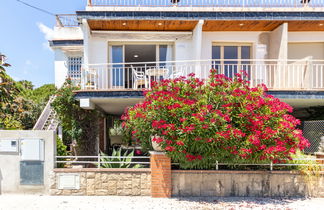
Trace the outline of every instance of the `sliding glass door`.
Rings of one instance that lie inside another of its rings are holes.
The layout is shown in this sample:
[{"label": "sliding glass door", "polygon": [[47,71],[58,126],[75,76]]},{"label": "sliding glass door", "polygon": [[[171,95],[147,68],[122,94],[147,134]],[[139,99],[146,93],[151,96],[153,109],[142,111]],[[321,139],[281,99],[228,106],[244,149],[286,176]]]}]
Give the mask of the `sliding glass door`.
[{"label": "sliding glass door", "polygon": [[113,87],[123,87],[124,85],[124,67],[122,63],[124,63],[123,50],[124,47],[122,46],[117,46],[117,45],[111,47],[111,57],[113,65],[112,66],[112,70],[111,74],[112,84]]},{"label": "sliding glass door", "polygon": [[111,80],[110,84],[112,84],[113,88],[120,87],[129,88],[133,87],[134,80],[139,79],[135,77],[134,72],[141,72],[145,73],[149,69],[155,69],[162,68],[167,69],[170,65],[168,61],[172,61],[172,54],[173,48],[171,44],[144,44],[130,43],[128,44],[114,44],[109,46],[109,55],[110,53],[109,62],[112,66],[111,73]]}]

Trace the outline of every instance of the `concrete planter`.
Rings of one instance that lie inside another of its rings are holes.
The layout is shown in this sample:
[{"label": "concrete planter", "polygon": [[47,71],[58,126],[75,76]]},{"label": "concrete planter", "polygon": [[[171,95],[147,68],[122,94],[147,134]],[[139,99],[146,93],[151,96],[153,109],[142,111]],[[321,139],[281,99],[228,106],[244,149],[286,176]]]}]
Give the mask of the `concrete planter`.
[{"label": "concrete planter", "polygon": [[[152,146],[154,150],[155,151],[159,152],[163,152],[164,151],[160,145],[154,141],[153,142],[153,138],[158,137],[160,136],[155,135],[153,136],[151,136],[151,140]],[[161,138],[163,138],[162,136]]]},{"label": "concrete planter", "polygon": [[122,144],[122,136],[120,135],[116,135],[118,136],[110,136],[111,144],[111,145],[116,144]]}]

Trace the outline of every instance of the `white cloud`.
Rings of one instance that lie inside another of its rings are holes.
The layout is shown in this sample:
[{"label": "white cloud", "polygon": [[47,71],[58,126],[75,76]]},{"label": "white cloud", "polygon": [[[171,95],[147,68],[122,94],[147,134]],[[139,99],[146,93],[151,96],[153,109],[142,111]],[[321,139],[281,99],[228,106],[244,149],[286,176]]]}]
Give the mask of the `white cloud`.
[{"label": "white cloud", "polygon": [[54,35],[54,30],[48,27],[42,23],[37,23],[37,25],[41,32],[45,35],[45,39],[48,40],[49,40],[53,39]]}]

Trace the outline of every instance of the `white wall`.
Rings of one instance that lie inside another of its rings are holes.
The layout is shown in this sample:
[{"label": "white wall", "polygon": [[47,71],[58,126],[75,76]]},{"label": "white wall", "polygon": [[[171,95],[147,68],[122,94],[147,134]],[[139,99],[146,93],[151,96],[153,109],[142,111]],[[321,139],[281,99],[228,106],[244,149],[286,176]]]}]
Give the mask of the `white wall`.
[{"label": "white wall", "polygon": [[324,32],[289,32],[288,35],[288,58],[291,59],[299,59],[310,56],[313,56],[313,59],[318,59],[323,60],[324,58]]},{"label": "white wall", "polygon": [[83,36],[82,31],[80,27],[54,27],[54,31],[51,38],[53,40],[82,40],[83,38]]},{"label": "white wall", "polygon": [[288,32],[288,42],[324,42],[324,32],[319,32],[314,31],[310,32]]},{"label": "white wall", "polygon": [[54,157],[56,154],[56,146],[55,135],[54,131],[30,131],[14,130],[10,131],[4,130],[0,130],[0,139],[26,139],[30,138],[32,139],[37,138],[45,140],[44,177],[44,186],[37,186],[29,185],[31,186],[20,185],[20,153],[0,153],[0,194],[3,193],[43,193],[48,194],[50,185],[50,177],[52,173],[54,166]]},{"label": "white wall", "polygon": [[54,63],[55,75],[55,86],[58,88],[60,88],[64,83],[68,75],[68,69],[67,62],[68,58],[66,54],[61,50],[63,49],[55,49],[54,52],[55,59]]},{"label": "white wall", "polygon": [[312,56],[314,58],[312,59],[320,60],[324,60],[324,42],[320,43],[289,43],[288,46],[288,58],[291,59],[302,59],[306,57]]},{"label": "white wall", "polygon": [[83,57],[83,51],[79,48],[69,48],[70,50],[63,49],[65,48],[63,47],[59,48],[55,48],[54,51],[55,58],[54,62],[55,76],[55,86],[58,88],[60,88],[64,83],[66,79],[69,75],[68,74],[68,57]]}]

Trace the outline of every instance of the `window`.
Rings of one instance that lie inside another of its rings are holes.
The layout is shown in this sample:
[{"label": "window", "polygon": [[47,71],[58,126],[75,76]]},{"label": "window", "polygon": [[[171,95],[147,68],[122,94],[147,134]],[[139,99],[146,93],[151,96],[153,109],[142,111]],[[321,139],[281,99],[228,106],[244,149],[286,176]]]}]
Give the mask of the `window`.
[{"label": "window", "polygon": [[251,45],[245,44],[216,44],[212,46],[212,50],[213,68],[217,69],[219,72],[224,74],[229,77],[233,77],[239,70],[243,70],[247,72],[249,75],[250,67],[250,63],[249,59],[251,59]]},{"label": "window", "polygon": [[68,77],[72,80],[79,80],[81,77],[81,68],[83,60],[83,58],[81,57],[68,57]]}]

